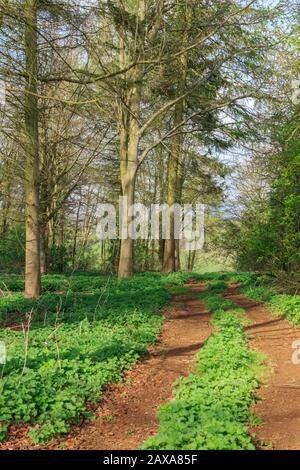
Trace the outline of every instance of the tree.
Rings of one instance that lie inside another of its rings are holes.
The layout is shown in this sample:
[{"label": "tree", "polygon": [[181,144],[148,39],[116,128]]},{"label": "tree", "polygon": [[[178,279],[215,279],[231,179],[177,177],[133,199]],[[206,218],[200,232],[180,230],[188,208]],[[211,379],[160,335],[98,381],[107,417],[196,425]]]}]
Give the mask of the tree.
[{"label": "tree", "polygon": [[26,230],[25,263],[25,297],[30,298],[35,298],[40,295],[41,287],[40,260],[40,228],[39,195],[39,169],[40,165],[39,154],[38,108],[37,90],[38,74],[37,23],[38,0],[25,0],[24,7],[25,33],[24,37],[25,45],[26,77],[25,100],[24,110],[25,112],[25,134],[24,138],[25,142],[25,188],[26,220],[25,224]]},{"label": "tree", "polygon": [[[41,272],[56,268],[59,253],[65,253],[60,268],[75,269],[90,261],[88,266],[96,265],[96,256],[89,256],[93,249],[97,208],[100,202],[117,202],[119,194],[127,197],[128,206],[137,201],[161,203],[202,202],[219,203],[225,170],[217,158],[224,152],[255,139],[257,135],[257,121],[249,102],[261,100],[267,66],[264,61],[269,45],[268,38],[262,27],[271,16],[269,11],[251,1],[181,2],[177,0],[143,1],[101,1],[75,5],[71,2],[39,1],[36,5],[36,60],[35,80],[29,79],[24,47],[20,52],[20,42],[25,29],[23,8],[25,0],[17,1],[1,5],[1,46],[0,71],[7,81],[8,98],[5,113],[5,125],[1,130],[1,163],[6,169],[0,181],[1,226],[6,234],[24,219],[24,208],[27,222],[33,218],[29,213],[28,194],[35,195],[36,218],[40,229]],[[166,273],[183,267],[185,258],[174,235],[174,228],[171,222],[171,240],[145,240],[135,243],[126,235],[132,218],[125,210],[121,219],[125,236],[119,241],[102,241],[98,264],[111,272],[116,266],[120,277],[130,277],[135,269],[158,269],[161,262]],[[20,180],[26,171],[29,175],[25,193]],[[190,270],[196,259],[191,253],[188,264]],[[11,190],[18,196],[13,202],[7,195]],[[26,167],[22,174],[22,164],[26,153]],[[24,124],[24,134],[19,133],[20,123]],[[36,237],[27,238],[36,245]]]}]

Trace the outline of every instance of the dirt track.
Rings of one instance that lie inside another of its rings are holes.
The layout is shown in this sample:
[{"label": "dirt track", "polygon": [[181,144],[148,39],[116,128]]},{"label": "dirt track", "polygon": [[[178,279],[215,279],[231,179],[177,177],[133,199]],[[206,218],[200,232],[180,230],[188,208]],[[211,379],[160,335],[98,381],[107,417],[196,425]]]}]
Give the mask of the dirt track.
[{"label": "dirt track", "polygon": [[[136,365],[134,369],[126,374],[124,381],[120,384],[112,386],[104,395],[96,414],[96,420],[76,428],[65,438],[49,443],[48,449],[70,449],[125,450],[136,449],[149,437],[156,433],[158,429],[157,411],[161,405],[171,400],[174,382],[181,376],[186,376],[193,370],[196,354],[213,330],[210,324],[211,317],[200,300],[195,298],[194,293],[203,291],[204,286],[195,284],[186,295],[175,295],[171,306],[165,310],[166,321],[159,342],[149,350],[149,355]],[[258,392],[262,400],[257,402],[253,411],[264,423],[249,430],[256,435],[256,444],[259,449],[291,450],[300,449],[300,365],[294,365],[291,360],[293,351],[292,344],[295,340],[300,340],[300,328],[294,328],[283,318],[273,316],[265,307],[237,293],[237,286],[232,285],[225,295],[238,305],[245,309],[246,313],[253,323],[246,327],[251,347],[267,355],[272,366],[272,372]],[[0,449],[34,449],[26,435],[27,429],[23,427],[14,431],[11,440],[0,445]]]},{"label": "dirt track", "polygon": [[[66,438],[55,441],[48,445],[47,449],[86,449],[109,450],[119,449],[124,450],[136,449],[149,437],[157,432],[158,426],[157,412],[161,405],[171,400],[174,382],[181,376],[187,376],[193,369],[196,354],[212,331],[210,323],[211,316],[205,309],[203,303],[195,298],[194,292],[202,291],[205,287],[195,285],[189,294],[174,296],[172,304],[164,311],[167,318],[159,342],[150,349],[148,357],[144,359],[131,371],[127,373],[122,384],[112,386],[105,394],[96,413],[96,421],[87,423],[76,429]],[[2,444],[0,448],[27,449],[34,449],[26,435],[27,428],[16,429],[12,440]]]},{"label": "dirt track", "polygon": [[176,379],[187,374],[193,369],[196,352],[200,349],[212,330],[210,323],[210,316],[200,301],[194,298],[192,294],[174,296],[172,305],[165,313],[168,319],[163,328],[159,344],[152,348],[148,358],[140,363],[132,372],[128,374],[124,383],[115,387],[112,393],[106,395],[105,401],[99,409],[97,419],[93,424],[83,428],[78,435],[65,440],[65,448],[88,449],[135,449],[158,430],[158,421],[156,415],[160,406],[171,399],[173,385]]},{"label": "dirt track", "polygon": [[293,352],[292,345],[293,341],[300,340],[300,328],[295,328],[286,320],[280,317],[276,317],[263,306],[232,291],[227,297],[246,310],[248,316],[254,323],[246,328],[250,338],[250,344],[253,349],[264,353],[268,355],[273,370],[265,385],[261,387],[258,393],[263,400],[257,402],[254,408],[254,413],[262,419],[263,423],[250,430],[256,434],[258,447],[263,449],[286,450],[300,450],[300,365],[294,365],[291,360]]}]

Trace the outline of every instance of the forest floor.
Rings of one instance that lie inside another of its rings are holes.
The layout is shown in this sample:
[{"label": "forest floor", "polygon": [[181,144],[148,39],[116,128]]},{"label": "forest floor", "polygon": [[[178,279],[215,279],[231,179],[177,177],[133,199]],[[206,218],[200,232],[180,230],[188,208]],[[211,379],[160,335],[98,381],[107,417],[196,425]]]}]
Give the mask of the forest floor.
[{"label": "forest floor", "polygon": [[157,416],[157,412],[161,405],[171,400],[174,383],[179,377],[186,376],[193,370],[196,352],[200,349],[212,331],[211,316],[202,303],[194,296],[205,289],[205,285],[198,284],[185,294],[178,294],[173,296],[171,305],[165,309],[164,313],[166,318],[158,343],[151,347],[147,356],[137,364],[135,368],[126,373],[121,383],[109,386],[106,392],[103,396],[99,407],[96,411],[96,421],[88,421],[77,427],[66,437],[62,437],[52,441],[46,446],[33,446],[24,429],[18,430],[12,440],[2,443],[0,449],[68,449],[125,450],[136,449],[149,437],[153,435],[158,431],[159,423]]},{"label": "forest floor", "polygon": [[[165,312],[167,319],[159,343],[150,350],[148,358],[142,362],[132,371],[128,373],[122,384],[111,387],[98,411],[96,421],[74,431],[66,440],[53,442],[48,448],[120,450],[137,448],[148,438],[156,433],[158,429],[157,411],[161,405],[171,399],[174,382],[181,376],[187,376],[194,366],[195,354],[202,346],[212,331],[210,323],[211,317],[200,300],[194,299],[194,294],[205,290],[202,284],[195,284],[186,295],[174,295],[172,305]],[[250,427],[250,432],[255,435],[255,441],[257,449],[290,450],[300,449],[300,369],[291,362],[293,340],[300,339],[300,328],[292,327],[288,321],[281,317],[276,317],[264,306],[239,294],[237,285],[232,285],[227,291],[224,296],[243,308],[252,324],[245,327],[248,335],[251,349],[267,354],[269,371],[258,393],[260,398],[254,407],[253,412],[263,423]]]},{"label": "forest floor", "polygon": [[172,303],[164,312],[167,319],[164,325],[159,342],[149,350],[149,355],[131,371],[127,373],[122,383],[112,386],[104,396],[101,405],[96,413],[96,420],[74,431],[66,439],[54,442],[47,447],[51,449],[62,448],[66,449],[127,450],[135,449],[142,445],[144,441],[158,431],[159,423],[157,416],[157,411],[161,405],[171,400],[174,382],[180,377],[189,375],[194,366],[196,352],[200,349],[212,331],[211,316],[201,301],[195,298],[195,294],[203,291],[206,286],[198,285],[185,294],[174,295]]},{"label": "forest floor", "polygon": [[[174,382],[181,377],[189,375],[195,368],[196,353],[200,350],[213,330],[211,323],[211,315],[198,295],[206,290],[206,283],[191,281],[186,292],[173,295],[171,304],[163,311],[166,319],[158,342],[150,348],[148,354],[131,370],[125,374],[121,383],[108,386],[95,413],[96,417],[95,421],[86,421],[76,427],[66,436],[53,440],[47,445],[37,446],[33,445],[27,435],[26,428],[17,431],[13,439],[1,444],[0,449],[46,449],[129,450],[138,448],[150,437],[157,433],[159,426],[157,413],[161,405],[170,401],[173,396]],[[251,348],[267,356],[268,371],[257,394],[263,400],[258,400],[254,407],[253,412],[263,423],[250,427],[249,431],[255,435],[255,444],[257,449],[291,450],[300,449],[300,366],[292,364],[293,342],[300,339],[300,327],[294,327],[282,317],[275,316],[262,304],[252,300],[239,293],[239,285],[231,283],[223,296],[243,308],[252,323],[245,326]]]},{"label": "forest floor", "polygon": [[245,310],[248,317],[252,320],[252,324],[246,327],[250,342],[250,347],[255,350],[266,354],[271,367],[271,372],[257,394],[263,399],[256,402],[253,410],[254,414],[260,418],[262,422],[259,426],[252,427],[251,432],[256,434],[256,444],[259,449],[288,450],[300,450],[300,365],[294,365],[291,360],[293,352],[292,344],[296,339],[300,340],[300,327],[294,327],[284,318],[275,316],[264,306],[237,293],[235,288],[228,290],[226,297],[234,302]]}]

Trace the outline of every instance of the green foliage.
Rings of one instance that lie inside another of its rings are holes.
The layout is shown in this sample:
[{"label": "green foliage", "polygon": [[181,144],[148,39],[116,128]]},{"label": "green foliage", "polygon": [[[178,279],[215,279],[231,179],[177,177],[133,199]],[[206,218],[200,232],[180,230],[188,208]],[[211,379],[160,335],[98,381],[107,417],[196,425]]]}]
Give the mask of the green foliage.
[{"label": "green foliage", "polygon": [[268,307],[275,313],[284,316],[294,324],[300,324],[300,296],[298,295],[279,294],[276,290],[276,288],[271,286],[271,279],[265,276],[262,276],[258,278],[257,277],[255,282],[242,287],[240,291],[248,297],[259,302],[266,302]]},{"label": "green foliage", "polygon": [[67,249],[64,245],[53,245],[48,249],[47,254],[47,260],[48,268],[50,272],[64,272],[68,265],[71,261],[71,256]]},{"label": "green foliage", "polygon": [[202,273],[201,277],[203,281],[211,281],[216,280],[214,281],[221,280],[227,279],[228,275],[228,273],[218,273],[214,272],[210,273],[208,272],[203,274]]},{"label": "green foliage", "polygon": [[18,224],[15,228],[10,230],[6,233],[0,237],[0,272],[7,269],[11,272],[20,272],[23,268],[25,256],[24,250],[25,240],[24,227]]},{"label": "green foliage", "polygon": [[[132,366],[141,354],[146,352],[147,345],[155,341],[159,333],[163,318],[159,311],[168,301],[170,296],[166,289],[166,285],[172,285],[172,277],[177,284],[187,277],[180,274],[165,276],[150,273],[119,281],[98,276],[75,276],[70,282],[88,292],[77,292],[69,291],[64,295],[49,293],[45,294],[37,301],[25,300],[20,292],[0,298],[0,310],[2,321],[6,320],[9,324],[14,323],[14,329],[7,328],[1,330],[0,339],[6,343],[8,358],[1,381],[0,412],[1,430],[0,435],[3,440],[6,435],[8,425],[12,423],[28,423],[31,428],[30,435],[34,443],[41,443],[69,430],[72,423],[77,423],[82,416],[89,416],[86,409],[86,401],[96,403],[100,398],[105,385],[120,380],[122,372]],[[31,324],[27,335],[22,330],[21,323],[28,319],[31,311]],[[51,287],[63,279],[59,276],[46,276]],[[92,291],[94,281],[97,289]]]},{"label": "green foliage", "polygon": [[180,295],[185,294],[189,292],[189,287],[187,286],[175,286],[170,288],[169,289],[169,293],[173,295]]},{"label": "green foliage", "polygon": [[185,283],[191,280],[200,281],[200,283],[203,279],[202,276],[197,273],[185,272],[176,272],[163,276],[162,277],[160,273],[156,273],[157,276],[161,278],[163,284],[166,285],[170,284],[171,285],[180,285]]},{"label": "green foliage", "polygon": [[[272,177],[270,190],[264,198],[258,200],[254,194],[252,201],[248,201],[247,206],[238,223],[230,222],[226,224],[223,246],[227,245],[228,251],[235,253],[238,265],[243,269],[259,271],[285,272],[291,275],[299,271],[300,265],[300,196],[299,192],[300,166],[299,123],[293,123],[298,131],[295,135],[290,125],[282,131],[280,149],[284,148],[283,154],[276,155],[270,163]],[[286,138],[293,134],[293,138]]]},{"label": "green foliage", "polygon": [[[90,275],[86,274],[74,274],[70,275],[66,274],[51,274],[42,276],[42,288],[43,292],[80,291],[93,291],[94,289],[101,288],[107,282],[107,278],[104,275],[91,273]],[[0,288],[6,290],[15,292],[24,290],[25,283],[23,275],[12,275],[2,274],[0,277]]]},{"label": "green foliage", "polygon": [[[78,272],[80,273],[51,274],[42,276],[42,286],[43,292],[61,292],[72,291],[76,292],[81,291],[91,291],[101,288],[108,283],[108,277],[99,272]],[[200,281],[205,280],[202,276],[196,273],[179,272],[163,275],[157,272],[151,273],[151,277],[164,285],[180,285],[192,280]],[[0,274],[0,289],[8,290],[13,292],[22,291],[25,285],[24,276],[15,274]],[[118,279],[113,274],[109,278],[109,285],[118,285]],[[148,278],[150,274],[148,273],[137,274],[138,279]]]},{"label": "green foliage", "polygon": [[278,294],[272,296],[270,302],[270,306],[273,311],[278,314],[283,315],[294,324],[300,324],[300,295],[290,295]]},{"label": "green foliage", "polygon": [[[100,272],[77,272],[73,273],[67,273],[47,274],[42,276],[42,288],[43,292],[61,292],[72,291],[76,292],[91,291],[101,288],[107,283],[108,277]],[[208,273],[202,274],[186,272],[179,272],[163,275],[157,272],[153,272],[150,276],[154,277],[164,285],[181,285],[186,283],[191,280],[202,282],[211,281],[220,281],[226,279],[231,279],[236,275],[247,275],[244,273]],[[17,274],[0,274],[0,289],[15,292],[24,290],[25,283],[23,275]],[[117,286],[118,280],[113,274],[109,279],[109,284],[115,283]],[[136,274],[141,279],[145,276],[149,276],[149,273]],[[248,277],[251,274],[247,273]]]},{"label": "green foliage", "polygon": [[228,275],[230,282],[235,283],[242,283],[243,285],[244,286],[255,283],[258,278],[258,275],[254,273],[250,272],[234,272],[236,273],[231,273]]},{"label": "green foliage", "polygon": [[244,320],[241,309],[223,310],[224,300],[218,296],[213,296],[209,293],[203,293],[202,298],[206,303],[208,308],[214,312],[213,324],[216,330],[215,334],[211,335],[197,356],[197,362],[196,373],[180,380],[175,390],[175,399],[161,408],[159,413],[160,427],[158,434],[150,439],[143,445],[142,449],[163,450],[230,450],[241,449],[250,450],[254,448],[248,433],[247,425],[251,419],[250,407],[254,402],[253,390],[259,385],[258,379],[261,372],[261,357],[249,350],[242,324]]},{"label": "green foliage", "polygon": [[250,284],[250,286],[243,288],[240,289],[241,293],[245,294],[248,297],[259,302],[265,302],[270,301],[272,297],[271,293],[266,287],[258,286],[251,286]]},{"label": "green foliage", "polygon": [[207,288],[208,292],[213,292],[217,293],[218,292],[220,293],[227,289],[228,286],[226,282],[221,280],[217,281],[213,281],[208,284]]},{"label": "green foliage", "polygon": [[220,310],[227,310],[234,307],[235,304],[230,300],[222,297],[218,295],[214,295],[207,292],[205,292],[198,295],[198,297],[205,302],[205,304],[209,311],[214,312]]}]

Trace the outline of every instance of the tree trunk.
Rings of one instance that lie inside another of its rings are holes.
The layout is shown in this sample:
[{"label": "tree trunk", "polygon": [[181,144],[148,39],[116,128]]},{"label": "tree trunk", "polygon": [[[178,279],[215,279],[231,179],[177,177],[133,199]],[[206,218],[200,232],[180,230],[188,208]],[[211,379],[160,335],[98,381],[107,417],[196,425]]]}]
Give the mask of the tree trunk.
[{"label": "tree trunk", "polygon": [[193,271],[195,262],[196,255],[196,251],[194,249],[193,251],[189,250],[188,255],[188,262],[187,267],[188,271]]},{"label": "tree trunk", "polygon": [[46,247],[46,243],[45,239],[46,237],[45,233],[45,229],[41,229],[40,232],[40,270],[41,274],[46,274],[47,270],[47,262]]},{"label": "tree trunk", "polygon": [[[122,196],[127,198],[126,208],[123,203],[121,215],[122,225],[122,234],[120,244],[120,254],[118,272],[118,278],[132,277],[133,273],[133,258],[134,242],[127,230],[131,220],[128,216],[128,209],[134,204],[135,198],[135,188],[138,165],[138,150],[140,138],[138,119],[140,109],[141,91],[141,82],[142,70],[138,65],[128,77],[125,73],[125,79],[129,79],[132,84],[129,89],[125,89],[123,99],[120,103],[119,114],[120,155],[120,172]],[[119,32],[119,58],[120,68],[124,68],[131,60],[130,51],[126,49],[126,33],[122,27]],[[141,22],[144,18],[144,13],[145,1],[139,1],[138,15]]]},{"label": "tree trunk", "polygon": [[[163,272],[167,273],[176,271],[180,267],[179,250],[179,243],[174,239],[175,235],[174,224],[174,212],[173,205],[180,202],[181,196],[181,178],[183,169],[181,166],[183,158],[183,137],[180,130],[184,116],[184,100],[180,100],[175,106],[174,115],[174,121],[173,125],[176,130],[172,140],[168,163],[168,189],[167,202],[170,208],[170,238],[165,241],[164,255]],[[183,95],[186,88],[187,58],[187,53],[180,55],[178,63],[178,71],[177,94],[179,96]],[[187,29],[188,15],[188,1],[186,4],[178,2],[177,6],[178,24],[180,28]],[[188,34],[186,30],[183,39],[183,45],[188,46]],[[176,257],[176,244],[177,246],[177,260]]]},{"label": "tree trunk", "polygon": [[10,195],[11,187],[9,182],[3,182],[4,190],[3,198],[2,213],[1,228],[0,233],[1,231],[1,237],[5,237],[7,234],[9,230],[9,223],[8,223],[11,204],[11,197]]},{"label": "tree trunk", "polygon": [[190,271],[193,271],[194,269],[195,262],[196,256],[196,250],[194,250],[192,251],[191,260],[190,267]]},{"label": "tree trunk", "polygon": [[131,217],[128,217],[128,210],[134,203],[136,173],[137,165],[132,162],[134,161],[122,162],[121,160],[121,174],[122,196],[128,198],[126,199],[127,205],[123,204],[121,208],[122,234],[120,245],[120,255],[118,273],[119,278],[131,277],[133,274],[133,255],[134,241],[128,232],[128,228],[131,221]]},{"label": "tree trunk", "polygon": [[[176,271],[176,247],[175,238],[174,215],[174,205],[177,201],[177,189],[178,167],[179,158],[182,151],[182,136],[178,133],[173,138],[168,161],[168,184],[167,203],[170,208],[170,238],[165,240],[164,253],[163,272],[168,273]],[[174,127],[181,123],[183,118],[183,102],[181,101],[175,105],[174,123]]]},{"label": "tree trunk", "polygon": [[26,219],[25,225],[26,235],[25,260],[25,298],[35,298],[39,297],[41,290],[40,257],[40,237],[39,214],[39,149],[38,126],[37,77],[37,0],[25,0],[24,9],[26,23],[25,30],[26,83],[25,104],[25,128],[26,146],[25,169],[25,185]]},{"label": "tree trunk", "polygon": [[75,270],[76,266],[77,246],[77,241],[79,226],[79,221],[81,208],[81,204],[82,198],[81,200],[82,195],[81,194],[81,189],[80,191],[80,197],[78,206],[76,214],[76,219],[75,224],[73,241],[72,252],[72,269]]},{"label": "tree trunk", "polygon": [[175,269],[176,271],[180,271],[181,269],[180,250],[180,240],[176,239],[178,240],[175,240]]}]

